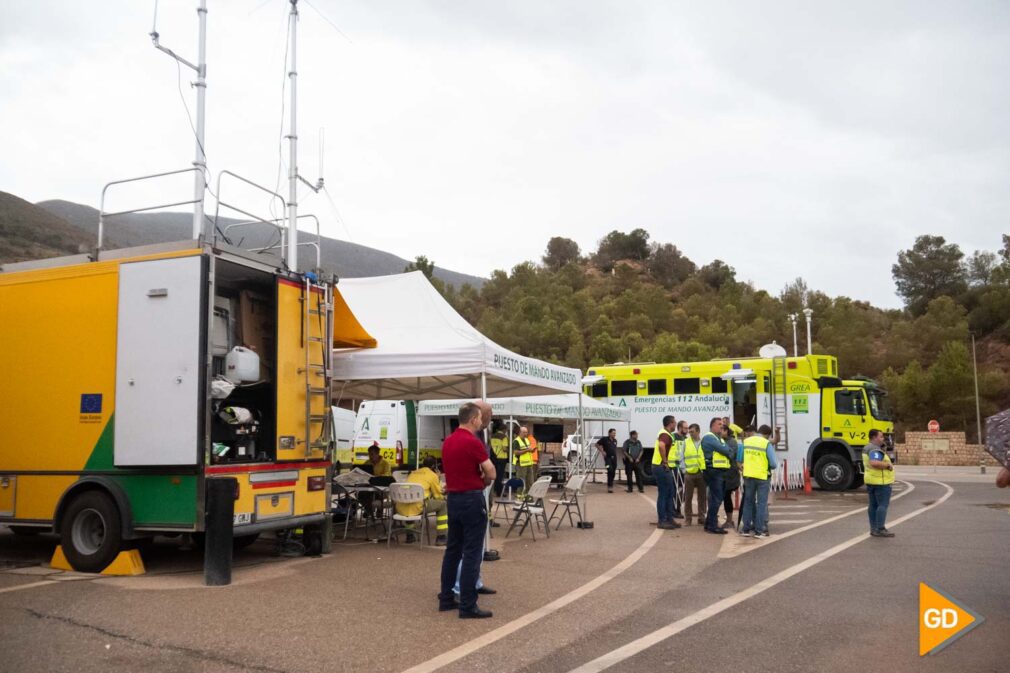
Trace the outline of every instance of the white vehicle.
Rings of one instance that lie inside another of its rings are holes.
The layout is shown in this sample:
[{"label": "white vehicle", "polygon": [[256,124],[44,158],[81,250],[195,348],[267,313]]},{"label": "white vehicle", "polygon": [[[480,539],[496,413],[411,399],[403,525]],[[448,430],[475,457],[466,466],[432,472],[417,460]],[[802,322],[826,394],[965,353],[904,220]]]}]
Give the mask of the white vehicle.
[{"label": "white vehicle", "polygon": [[[562,447],[562,456],[571,461],[577,460],[583,453],[581,435],[577,434],[570,434],[563,440]],[[606,435],[596,434],[590,436],[589,448],[593,451],[598,451],[595,444]]]},{"label": "white vehicle", "polygon": [[333,406],[332,410],[333,422],[332,426],[333,430],[333,438],[336,455],[336,459],[343,460],[342,455],[347,458],[348,463],[353,452],[353,442],[355,429],[356,413],[355,411]]},{"label": "white vehicle", "polygon": [[416,402],[408,400],[377,400],[361,402],[356,415],[351,447],[337,450],[335,458],[345,465],[362,464],[367,461],[369,447],[377,443],[384,458],[394,465],[416,465],[425,455],[441,456],[441,446],[444,439],[452,431],[449,418],[416,415]]}]

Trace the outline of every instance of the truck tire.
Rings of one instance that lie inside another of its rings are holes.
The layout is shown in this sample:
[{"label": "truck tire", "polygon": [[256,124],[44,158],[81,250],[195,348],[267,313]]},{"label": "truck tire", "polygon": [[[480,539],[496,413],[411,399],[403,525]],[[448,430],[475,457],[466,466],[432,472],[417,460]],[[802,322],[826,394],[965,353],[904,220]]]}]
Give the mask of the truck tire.
[{"label": "truck tire", "polygon": [[259,533],[252,533],[254,534],[240,535],[233,536],[233,550],[238,551],[246,548],[256,542],[260,535]]},{"label": "truck tire", "polygon": [[849,487],[850,490],[858,489],[864,485],[864,475],[856,471],[853,476],[852,482]]},{"label": "truck tire", "polygon": [[814,476],[821,489],[828,491],[843,491],[849,488],[855,471],[850,459],[846,456],[834,452],[821,457],[815,464]]},{"label": "truck tire", "polygon": [[75,570],[94,573],[101,572],[115,559],[122,547],[122,534],[121,515],[113,499],[102,491],[87,491],[75,497],[68,506],[62,518],[61,535],[61,544],[67,560]]}]

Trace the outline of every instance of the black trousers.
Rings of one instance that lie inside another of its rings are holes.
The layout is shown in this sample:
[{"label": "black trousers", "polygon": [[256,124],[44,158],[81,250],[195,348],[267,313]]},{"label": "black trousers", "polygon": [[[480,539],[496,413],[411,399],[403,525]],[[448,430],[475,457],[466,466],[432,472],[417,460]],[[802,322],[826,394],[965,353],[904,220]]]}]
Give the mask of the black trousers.
[{"label": "black trousers", "polygon": [[637,477],[637,486],[640,492],[644,490],[644,467],[641,462],[633,462],[625,459],[624,466],[627,483],[627,490],[632,493],[634,478]]},{"label": "black trousers", "polygon": [[460,573],[460,611],[471,611],[477,607],[476,585],[479,574],[486,528],[488,523],[486,504],[483,491],[470,491],[462,493],[447,493],[447,505],[449,526],[448,535],[441,571],[441,588],[439,596],[440,603],[447,605],[454,601],[454,589],[458,569]]},{"label": "black trousers", "polygon": [[505,482],[508,476],[508,463],[507,458],[500,458],[492,456],[492,461],[496,471],[496,476],[493,488],[493,493],[497,495],[501,494]]},{"label": "black trousers", "polygon": [[605,461],[607,472],[607,488],[612,490],[615,479],[617,467],[617,458],[616,454],[606,453],[605,456]]}]

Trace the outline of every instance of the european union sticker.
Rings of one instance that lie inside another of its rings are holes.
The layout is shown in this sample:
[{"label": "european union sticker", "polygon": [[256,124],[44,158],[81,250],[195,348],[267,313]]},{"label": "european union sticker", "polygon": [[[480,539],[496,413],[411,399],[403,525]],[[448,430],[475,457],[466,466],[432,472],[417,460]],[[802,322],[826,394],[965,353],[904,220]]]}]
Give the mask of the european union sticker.
[{"label": "european union sticker", "polygon": [[82,394],[80,404],[80,414],[102,414],[102,394]]}]

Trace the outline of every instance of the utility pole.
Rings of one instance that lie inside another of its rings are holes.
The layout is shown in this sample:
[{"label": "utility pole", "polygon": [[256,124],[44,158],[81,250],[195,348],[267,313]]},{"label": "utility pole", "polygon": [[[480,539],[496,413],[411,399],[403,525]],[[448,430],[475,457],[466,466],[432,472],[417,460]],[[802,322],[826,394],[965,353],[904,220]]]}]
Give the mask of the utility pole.
[{"label": "utility pole", "polygon": [[797,323],[798,315],[799,314],[793,313],[787,316],[791,322],[792,326],[793,339],[794,345],[794,357],[798,357]]},{"label": "utility pole", "polygon": [[811,308],[805,308],[802,310],[806,320],[807,336],[807,353],[808,355],[812,354],[812,341],[811,320],[813,312]]},{"label": "utility pole", "polygon": [[[977,443],[981,445],[983,442],[980,409],[980,404],[978,382],[977,363],[975,339],[974,332],[971,333],[972,350],[975,400],[977,421]],[[985,475],[984,454],[980,459],[980,473]]]}]

